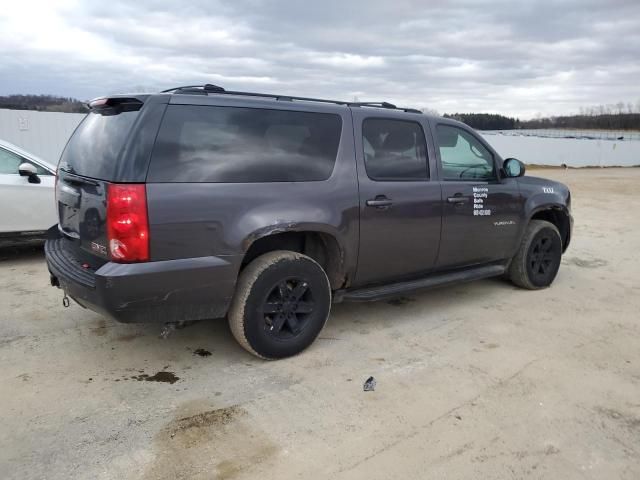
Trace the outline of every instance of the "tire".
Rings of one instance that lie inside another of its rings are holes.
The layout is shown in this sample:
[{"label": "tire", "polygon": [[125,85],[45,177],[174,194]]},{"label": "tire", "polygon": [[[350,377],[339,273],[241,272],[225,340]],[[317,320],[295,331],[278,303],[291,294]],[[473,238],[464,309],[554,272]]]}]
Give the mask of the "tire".
[{"label": "tire", "polygon": [[549,286],[555,278],[559,269],[562,255],[562,242],[560,234],[556,226],[549,222],[541,220],[532,220],[529,224],[525,233],[518,251],[511,262],[508,273],[510,280],[516,285],[523,288],[533,290],[541,289]]},{"label": "tire", "polygon": [[252,354],[264,359],[278,359],[295,355],[303,351],[315,340],[327,321],[331,306],[331,288],[326,274],[320,265],[309,257],[299,253],[288,251],[274,251],[261,255],[246,266],[239,276],[234,297],[228,313],[228,321],[233,335],[240,345]]}]

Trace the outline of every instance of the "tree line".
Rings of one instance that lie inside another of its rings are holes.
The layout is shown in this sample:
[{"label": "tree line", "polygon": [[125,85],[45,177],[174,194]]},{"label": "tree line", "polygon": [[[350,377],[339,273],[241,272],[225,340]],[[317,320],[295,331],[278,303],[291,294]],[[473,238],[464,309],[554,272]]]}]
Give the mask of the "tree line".
[{"label": "tree line", "polygon": [[464,113],[444,114],[444,118],[451,118],[463,122],[475,129],[482,130],[543,129],[591,129],[614,130],[640,130],[640,99],[636,104],[620,102],[616,104],[602,105],[580,108],[580,114],[543,117],[539,115],[535,119],[523,120],[498,114],[478,113]]},{"label": "tree line", "polygon": [[446,114],[442,115],[446,118],[450,118],[464,123],[475,129],[482,130],[508,130],[520,128],[520,121],[516,118],[509,117],[497,114],[477,113],[462,113]]},{"label": "tree line", "polygon": [[[538,116],[534,119],[524,120],[499,114],[479,113],[462,113],[444,114],[444,118],[451,118],[462,122],[478,130],[500,130],[554,128],[567,129],[640,130],[640,99],[636,104],[620,102],[616,104],[601,105],[581,108],[579,114],[547,117]],[[49,95],[7,95],[0,97],[0,108],[7,109],[78,113],[86,113],[88,109],[85,103],[75,98]]]},{"label": "tree line", "polygon": [[605,113],[606,114],[584,115],[576,115],[538,118],[533,120],[525,121],[520,123],[520,128],[536,129],[543,128],[578,129],[626,130],[640,130],[640,113],[617,113],[613,114]]},{"label": "tree line", "polygon": [[4,109],[23,110],[75,113],[87,113],[88,109],[85,103],[77,99],[66,97],[47,95],[8,95],[4,96],[0,96],[0,108]]}]

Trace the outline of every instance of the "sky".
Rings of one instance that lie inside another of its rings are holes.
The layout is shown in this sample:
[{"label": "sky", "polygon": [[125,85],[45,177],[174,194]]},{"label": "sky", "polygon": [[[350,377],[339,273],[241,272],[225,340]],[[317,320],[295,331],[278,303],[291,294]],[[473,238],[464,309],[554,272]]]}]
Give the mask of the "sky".
[{"label": "sky", "polygon": [[158,90],[181,85],[212,83],[228,89],[362,101],[388,101],[397,105],[446,112],[491,112],[526,118],[576,113],[583,107],[629,102],[640,108],[640,0],[477,1],[351,0],[292,1],[217,0],[101,0],[3,0],[0,12],[0,95],[21,93],[65,95],[85,100],[107,94]]}]

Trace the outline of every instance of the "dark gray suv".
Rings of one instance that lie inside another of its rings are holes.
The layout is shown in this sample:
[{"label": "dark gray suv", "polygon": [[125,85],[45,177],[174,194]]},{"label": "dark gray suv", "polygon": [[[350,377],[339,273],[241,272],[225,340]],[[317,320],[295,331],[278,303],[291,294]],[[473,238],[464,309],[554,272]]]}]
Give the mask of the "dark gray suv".
[{"label": "dark gray suv", "polygon": [[178,88],[152,95],[117,95],[92,101],[90,111],[68,142],[58,165],[56,196],[60,223],[50,230],[45,249],[52,282],[81,305],[124,322],[182,322],[227,316],[234,336],[246,350],[265,359],[295,355],[313,342],[328,318],[332,302],[374,300],[434,286],[506,274],[517,285],[534,290],[552,283],[571,237],[570,192],[564,184],[524,175],[524,166],[516,159],[503,160],[484,140],[465,124],[384,103],[358,103],[230,91],[211,85]]}]

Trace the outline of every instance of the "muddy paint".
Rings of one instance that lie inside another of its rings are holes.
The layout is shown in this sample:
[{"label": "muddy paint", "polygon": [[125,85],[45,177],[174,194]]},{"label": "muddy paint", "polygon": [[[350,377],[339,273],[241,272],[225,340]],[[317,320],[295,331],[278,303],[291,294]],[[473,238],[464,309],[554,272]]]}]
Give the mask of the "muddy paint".
[{"label": "muddy paint", "polygon": [[235,419],[246,415],[246,411],[236,406],[231,406],[224,408],[216,409],[177,419],[171,429],[171,435],[175,435],[178,431],[186,430],[193,428],[218,427],[229,424]]},{"label": "muddy paint", "polygon": [[200,348],[198,349],[197,349],[193,352],[194,354],[202,357],[206,357],[211,355],[211,352],[201,348]]},{"label": "muddy paint", "polygon": [[116,338],[115,340],[119,342],[129,342],[135,339],[143,336],[143,334],[141,333],[134,333],[132,334],[122,335]]},{"label": "muddy paint", "polygon": [[415,298],[405,297],[400,297],[389,300],[387,303],[390,305],[395,306],[402,306],[415,301]]},{"label": "muddy paint", "polygon": [[150,480],[160,478],[204,478],[229,479],[240,477],[253,478],[279,452],[279,448],[264,431],[260,430],[252,419],[250,414],[242,406],[234,405],[218,408],[211,404],[209,398],[198,401],[191,401],[179,407],[173,419],[155,437],[154,444],[155,462],[150,465],[142,478]]},{"label": "muddy paint", "polygon": [[178,381],[180,379],[173,372],[165,371],[161,371],[154,374],[156,375],[150,376],[147,374],[142,374],[135,376],[131,376],[132,379],[140,381],[147,381],[168,383],[172,384]]},{"label": "muddy paint", "polygon": [[105,320],[101,319],[102,320],[99,320],[95,326],[90,329],[90,331],[94,334],[98,336],[102,336],[106,335],[107,331],[107,324]]}]

